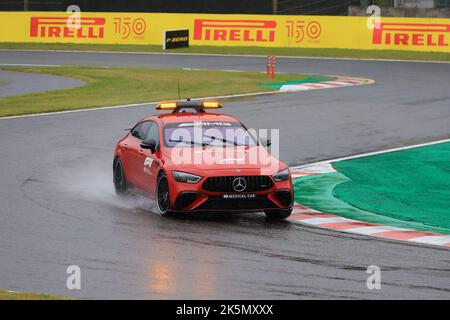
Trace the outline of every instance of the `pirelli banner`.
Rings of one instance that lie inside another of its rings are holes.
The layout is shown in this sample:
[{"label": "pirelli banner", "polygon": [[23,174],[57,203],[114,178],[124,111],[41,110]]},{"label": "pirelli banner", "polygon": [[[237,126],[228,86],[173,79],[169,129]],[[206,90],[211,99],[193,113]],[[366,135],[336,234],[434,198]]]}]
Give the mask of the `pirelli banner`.
[{"label": "pirelli banner", "polygon": [[80,13],[78,18],[66,13],[42,12],[0,12],[0,42],[86,43],[99,44],[142,44],[163,45],[165,30],[189,29],[189,43],[193,45],[283,47],[369,49],[383,49],[423,51],[450,52],[450,19],[398,18],[383,18],[371,27],[367,17],[298,16],[254,15],[216,15],[194,14],[132,13]]}]

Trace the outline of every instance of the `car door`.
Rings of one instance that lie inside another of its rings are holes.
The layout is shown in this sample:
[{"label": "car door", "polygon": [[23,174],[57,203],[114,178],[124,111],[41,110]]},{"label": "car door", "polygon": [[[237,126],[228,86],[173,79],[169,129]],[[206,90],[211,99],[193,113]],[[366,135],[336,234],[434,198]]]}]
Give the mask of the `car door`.
[{"label": "car door", "polygon": [[149,149],[141,149],[140,155],[141,157],[140,162],[142,163],[141,172],[142,174],[139,180],[139,184],[140,188],[147,194],[153,197],[154,193],[156,189],[157,178],[159,170],[161,163],[161,157],[160,144],[158,124],[156,122],[150,121],[150,125],[143,139],[146,140],[150,139],[155,140],[156,144],[155,152],[152,153]]},{"label": "car door", "polygon": [[135,126],[131,131],[130,138],[128,142],[127,157],[128,162],[127,167],[129,179],[132,184],[134,188],[141,189],[140,180],[142,179],[143,171],[143,164],[142,157],[144,152],[140,145],[146,135],[151,124],[149,121],[144,121]]},{"label": "car door", "polygon": [[142,123],[139,123],[133,127],[130,131],[126,138],[121,141],[119,147],[121,151],[121,158],[124,169],[127,182],[130,188],[136,186],[136,173],[134,168],[135,160],[136,162],[135,155],[136,145],[139,138],[139,131]]}]

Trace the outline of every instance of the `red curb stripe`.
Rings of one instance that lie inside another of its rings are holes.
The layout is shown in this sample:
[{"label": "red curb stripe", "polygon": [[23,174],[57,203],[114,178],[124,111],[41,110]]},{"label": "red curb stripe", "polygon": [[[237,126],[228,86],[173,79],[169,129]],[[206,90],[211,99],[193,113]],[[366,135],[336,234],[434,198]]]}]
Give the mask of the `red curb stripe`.
[{"label": "red curb stripe", "polygon": [[338,216],[332,216],[328,214],[313,212],[303,212],[301,213],[293,213],[289,218],[289,220],[294,220],[299,221],[312,218],[333,218]]},{"label": "red curb stripe", "polygon": [[298,175],[302,175],[304,176],[309,175],[313,175],[317,173],[311,172],[300,172],[302,171],[298,172],[299,171],[295,172],[297,171],[291,171],[291,174]]},{"label": "red curb stripe", "polygon": [[330,86],[337,87],[343,86],[343,85],[338,83],[326,82],[327,83],[323,83]]},{"label": "red curb stripe", "polygon": [[[430,232],[411,230],[403,230],[398,231],[382,231],[378,233],[374,233],[366,236],[404,241],[413,241],[418,238],[430,236],[433,237],[442,237],[443,235]],[[383,225],[348,219],[352,221],[344,222],[331,222],[314,225],[317,227],[349,233],[353,233],[352,229],[363,227],[387,227]],[[301,210],[301,212],[292,214],[287,220],[302,222],[305,220],[313,218],[343,218],[339,216],[316,211],[308,207],[296,203],[294,206],[294,210]],[[443,244],[432,244],[438,246],[450,247],[450,243]],[[309,224],[306,221],[305,224]]]},{"label": "red curb stripe", "polygon": [[341,82],[352,84],[357,84],[361,83],[359,81],[351,80],[338,80]]},{"label": "red curb stripe", "polygon": [[320,85],[318,84],[303,84],[300,86],[303,86],[313,88],[323,88],[326,86],[321,84]]},{"label": "red curb stripe", "polygon": [[321,227],[330,228],[336,230],[347,230],[351,231],[352,227],[353,228],[368,226],[378,226],[378,225],[370,223],[364,222],[355,221],[353,222],[337,222],[320,224],[319,226]]},{"label": "red curb stripe", "polygon": [[402,240],[407,240],[425,236],[441,236],[439,235],[434,233],[428,232],[424,232],[411,230],[408,230],[404,231],[388,231],[376,234],[377,237],[388,238]]}]

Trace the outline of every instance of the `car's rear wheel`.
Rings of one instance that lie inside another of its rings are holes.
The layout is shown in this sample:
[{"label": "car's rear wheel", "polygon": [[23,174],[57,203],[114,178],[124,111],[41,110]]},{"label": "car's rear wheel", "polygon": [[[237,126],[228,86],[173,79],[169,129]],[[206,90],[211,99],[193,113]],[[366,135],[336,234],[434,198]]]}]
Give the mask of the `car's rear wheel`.
[{"label": "car's rear wheel", "polygon": [[161,173],[158,179],[155,198],[156,198],[156,203],[158,212],[161,216],[165,216],[169,214],[170,206],[170,200],[169,185],[167,177],[165,173]]},{"label": "car's rear wheel", "polygon": [[123,195],[127,193],[127,186],[125,176],[125,174],[121,160],[118,158],[114,161],[113,176],[113,180],[116,194],[121,195]]},{"label": "car's rear wheel", "polygon": [[283,220],[287,218],[291,215],[292,211],[292,209],[278,209],[274,210],[267,210],[263,212],[266,214],[267,219],[274,221],[278,221]]}]

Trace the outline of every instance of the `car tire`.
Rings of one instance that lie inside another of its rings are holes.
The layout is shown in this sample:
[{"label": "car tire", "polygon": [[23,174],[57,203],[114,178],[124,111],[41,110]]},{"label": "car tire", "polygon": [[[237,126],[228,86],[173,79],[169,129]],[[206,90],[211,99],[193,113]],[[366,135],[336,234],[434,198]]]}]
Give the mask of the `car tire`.
[{"label": "car tire", "polygon": [[113,180],[116,194],[120,195],[124,195],[127,194],[127,185],[125,176],[125,172],[121,161],[120,158],[116,158],[114,162],[113,169]]},{"label": "car tire", "polygon": [[162,216],[166,216],[169,215],[170,211],[170,200],[169,185],[167,177],[167,176],[164,172],[159,175],[157,182],[157,185],[155,195],[156,205],[158,214]]},{"label": "car tire", "polygon": [[268,210],[264,211],[265,214],[268,219],[272,221],[280,221],[285,219],[289,217],[291,214],[293,210],[291,209],[278,209],[274,210]]}]

